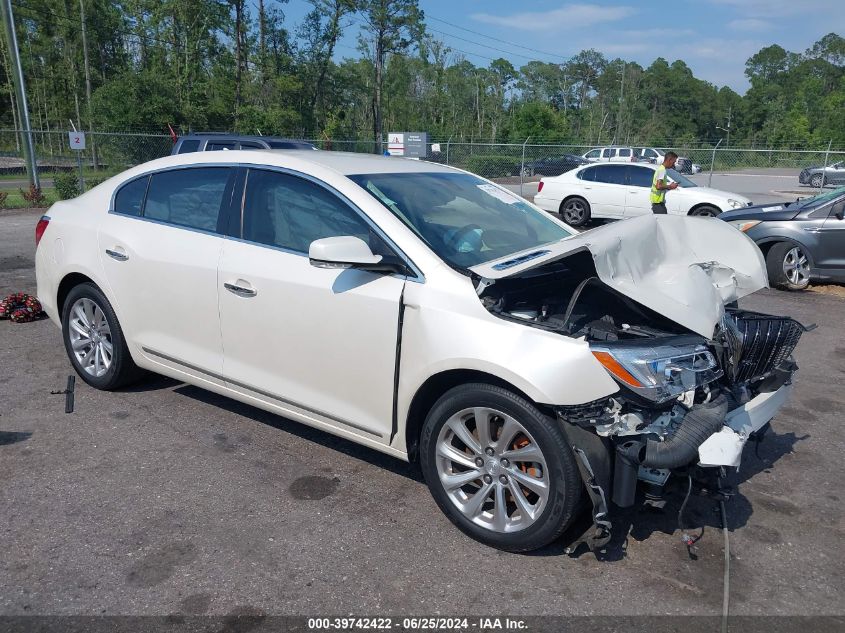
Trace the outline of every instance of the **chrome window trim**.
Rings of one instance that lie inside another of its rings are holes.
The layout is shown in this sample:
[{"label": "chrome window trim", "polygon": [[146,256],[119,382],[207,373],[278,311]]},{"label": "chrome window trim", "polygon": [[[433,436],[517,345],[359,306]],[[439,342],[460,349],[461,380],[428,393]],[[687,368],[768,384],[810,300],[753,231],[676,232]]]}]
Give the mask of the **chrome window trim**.
[{"label": "chrome window trim", "polygon": [[223,234],[217,231],[208,231],[139,216],[123,214],[115,211],[114,205],[117,193],[129,183],[144,177],[150,177],[143,202],[144,207],[151,177],[156,173],[207,167],[243,168],[247,170],[242,191],[240,207],[240,235],[243,236],[243,215],[246,191],[250,168],[274,171],[306,179],[323,188],[339,198],[365,221],[396,253],[408,266],[414,275],[401,275],[394,273],[389,276],[404,279],[411,282],[425,284],[425,277],[421,270],[405,252],[370,218],[344,195],[327,183],[313,176],[288,168],[257,163],[211,162],[203,162],[194,164],[163,167],[150,170],[126,180],[116,187],[110,199],[108,214],[130,219],[149,222],[173,228],[232,240],[308,258],[308,254],[281,247],[263,244]]}]

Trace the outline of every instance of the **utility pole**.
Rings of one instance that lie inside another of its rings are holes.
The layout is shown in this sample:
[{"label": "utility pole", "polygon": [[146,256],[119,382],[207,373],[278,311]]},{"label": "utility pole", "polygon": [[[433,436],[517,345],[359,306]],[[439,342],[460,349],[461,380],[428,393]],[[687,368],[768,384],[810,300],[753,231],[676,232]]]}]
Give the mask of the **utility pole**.
[{"label": "utility pole", "polygon": [[29,117],[28,104],[26,97],[26,89],[20,59],[18,45],[11,4],[11,0],[0,0],[0,7],[4,24],[6,28],[7,39],[11,60],[11,65],[16,92],[20,119],[24,135],[24,151],[29,179],[32,186],[40,189],[40,184],[34,147],[33,138]]},{"label": "utility pole", "polygon": [[621,126],[624,97],[624,85],[626,62],[623,61],[621,79],[619,103],[619,108],[617,114],[616,132],[615,137],[619,139],[619,142],[622,142]]},{"label": "utility pole", "polygon": [[727,127],[723,128],[723,127],[717,125],[716,128],[726,132],[726,147],[729,147],[730,143],[730,135],[732,115],[732,107],[729,106],[727,117]]},{"label": "utility pole", "polygon": [[[87,40],[87,29],[85,17],[84,0],[79,0],[81,21],[81,31],[83,50],[84,72],[85,76],[86,88],[87,114],[89,131],[93,132],[93,128],[91,96],[91,86]],[[98,165],[96,145],[92,135],[91,142],[92,161],[94,169],[97,169]]]}]

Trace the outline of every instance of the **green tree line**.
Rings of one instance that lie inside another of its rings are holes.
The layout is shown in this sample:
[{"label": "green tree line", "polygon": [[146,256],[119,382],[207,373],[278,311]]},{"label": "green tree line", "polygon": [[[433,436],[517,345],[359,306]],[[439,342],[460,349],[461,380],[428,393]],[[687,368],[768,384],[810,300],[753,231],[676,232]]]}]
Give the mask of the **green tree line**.
[{"label": "green tree line", "polygon": [[[488,142],[533,140],[586,143],[679,144],[727,137],[730,145],[793,147],[845,146],[845,39],[831,32],[804,52],[790,52],[777,45],[764,48],[745,62],[750,87],[744,96],[697,78],[684,62],[659,58],[647,67],[589,49],[559,63],[532,60],[517,68],[503,57],[478,66],[429,32],[417,0],[310,0],[312,9],[300,23],[293,24],[284,16],[285,3],[275,0],[53,0],[21,0],[13,3],[33,128],[66,130],[69,118],[85,129],[115,131],[218,130],[331,139],[380,139],[389,130],[426,130],[435,138]],[[0,52],[0,127],[19,126],[5,37]],[[359,35],[357,48],[341,48],[341,35],[354,29]]]}]

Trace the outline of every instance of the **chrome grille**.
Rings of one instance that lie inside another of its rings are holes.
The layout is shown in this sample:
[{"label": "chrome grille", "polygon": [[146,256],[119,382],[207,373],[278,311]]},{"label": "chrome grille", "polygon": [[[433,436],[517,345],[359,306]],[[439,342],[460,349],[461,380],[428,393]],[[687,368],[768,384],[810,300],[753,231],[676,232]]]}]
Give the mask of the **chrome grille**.
[{"label": "chrome grille", "polygon": [[805,329],[801,324],[790,318],[743,312],[741,313],[726,313],[722,324],[727,354],[725,372],[736,384],[766,377],[791,355]]}]

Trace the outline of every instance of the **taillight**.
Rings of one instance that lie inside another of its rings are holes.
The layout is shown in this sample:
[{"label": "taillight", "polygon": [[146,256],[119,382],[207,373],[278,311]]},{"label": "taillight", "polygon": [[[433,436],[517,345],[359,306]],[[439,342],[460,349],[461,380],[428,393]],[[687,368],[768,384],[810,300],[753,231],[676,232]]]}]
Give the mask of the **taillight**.
[{"label": "taillight", "polygon": [[35,242],[37,247],[40,242],[43,235],[50,221],[50,217],[45,215],[40,218],[36,226],[35,231]]},{"label": "taillight", "polygon": [[538,186],[538,193],[542,191],[544,185],[544,181],[542,180],[540,180]]}]

